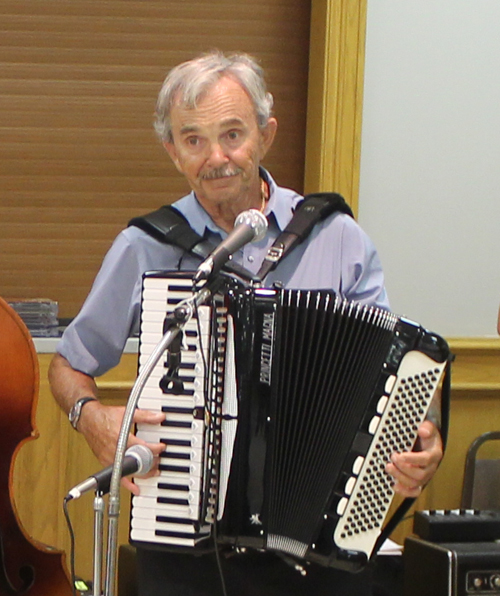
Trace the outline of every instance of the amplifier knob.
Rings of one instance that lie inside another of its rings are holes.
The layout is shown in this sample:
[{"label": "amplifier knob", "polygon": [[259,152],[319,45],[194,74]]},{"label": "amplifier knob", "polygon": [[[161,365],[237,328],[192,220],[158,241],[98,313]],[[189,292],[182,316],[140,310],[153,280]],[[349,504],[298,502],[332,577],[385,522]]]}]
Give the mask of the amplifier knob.
[{"label": "amplifier knob", "polygon": [[500,588],[500,574],[495,574],[490,577],[490,583],[493,588]]}]

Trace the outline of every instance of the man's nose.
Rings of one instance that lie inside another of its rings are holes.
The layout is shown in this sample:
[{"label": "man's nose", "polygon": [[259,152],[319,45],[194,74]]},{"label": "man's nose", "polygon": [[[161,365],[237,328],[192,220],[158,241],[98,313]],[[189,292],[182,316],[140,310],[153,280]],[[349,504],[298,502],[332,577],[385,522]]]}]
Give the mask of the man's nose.
[{"label": "man's nose", "polygon": [[210,144],[210,148],[209,161],[210,165],[216,167],[229,161],[229,159],[221,143],[218,142]]}]

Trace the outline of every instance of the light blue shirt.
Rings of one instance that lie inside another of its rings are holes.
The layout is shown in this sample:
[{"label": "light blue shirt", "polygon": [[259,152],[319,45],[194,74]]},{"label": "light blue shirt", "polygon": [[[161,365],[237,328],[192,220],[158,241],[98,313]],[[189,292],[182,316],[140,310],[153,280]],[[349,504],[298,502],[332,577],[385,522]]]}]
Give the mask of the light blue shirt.
[{"label": "light blue shirt", "polygon": [[[89,294],[79,314],[67,328],[56,350],[68,360],[73,368],[92,376],[100,376],[118,363],[128,337],[138,332],[139,326],[142,276],[146,271],[163,270],[195,270],[201,262],[177,247],[159,242],[137,227],[128,227],[118,235],[106,256]],[[389,308],[381,265],[373,244],[357,223],[348,215],[337,213],[317,225],[307,239],[290,253],[264,280],[267,287],[279,281],[287,288],[300,289],[332,289],[346,299],[365,304]],[[270,197],[264,211],[270,223],[265,238],[258,242],[249,244],[233,256],[233,260],[256,275],[269,248],[291,219],[294,208],[303,197],[294,191],[277,186],[267,172],[263,171],[270,184]],[[196,199],[194,192],[177,201],[174,205],[188,220],[195,231],[202,236],[208,231],[209,238],[216,244],[228,234],[217,227]]]}]

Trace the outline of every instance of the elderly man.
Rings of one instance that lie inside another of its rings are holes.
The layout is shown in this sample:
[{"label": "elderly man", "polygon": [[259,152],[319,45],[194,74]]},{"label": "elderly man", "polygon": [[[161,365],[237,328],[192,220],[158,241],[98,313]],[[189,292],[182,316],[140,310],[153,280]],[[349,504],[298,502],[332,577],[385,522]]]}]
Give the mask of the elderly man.
[{"label": "elderly man", "polygon": [[[155,126],[161,140],[179,172],[185,176],[193,191],[174,204],[197,233],[219,243],[232,228],[237,214],[251,208],[263,211],[269,222],[267,236],[259,242],[246,246],[234,256],[234,260],[256,274],[271,244],[288,223],[301,196],[295,192],[278,186],[260,165],[273,142],[278,124],[272,113],[272,96],[267,92],[261,69],[251,57],[241,54],[227,56],[214,52],[177,66],[168,74],[158,98]],[[94,378],[117,364],[127,338],[138,329],[142,273],[151,270],[194,270],[200,261],[176,246],[162,244],[138,228],[130,227],[120,233],[106,257],[82,310],[63,335],[49,373],[52,390],[56,399],[104,466],[112,461],[124,408],[105,406],[100,403]],[[266,286],[278,281],[288,288],[331,289],[352,301],[388,308],[381,267],[374,246],[352,218],[337,213],[318,224],[309,237],[265,278]],[[245,553],[223,552],[220,563],[229,594],[287,595],[304,594],[354,595],[370,593],[368,573],[351,574],[311,565],[305,578],[282,558],[272,553],[250,552]],[[141,595],[209,595],[221,593],[219,571],[213,555],[196,556],[138,549]],[[386,470],[394,479],[396,491],[406,496],[416,496],[432,476],[442,456],[440,433],[430,421],[425,421],[419,429],[422,452],[394,454]],[[136,423],[159,424],[164,414],[137,410],[134,419]],[[158,456],[165,446],[150,443],[152,452]],[[123,481],[133,492],[138,490],[130,481]],[[131,434],[129,444],[142,442]]]}]

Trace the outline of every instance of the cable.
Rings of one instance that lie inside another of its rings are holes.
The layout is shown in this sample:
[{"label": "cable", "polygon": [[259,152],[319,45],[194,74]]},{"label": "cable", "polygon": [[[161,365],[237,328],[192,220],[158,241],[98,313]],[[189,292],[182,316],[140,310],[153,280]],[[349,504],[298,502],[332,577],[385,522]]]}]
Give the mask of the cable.
[{"label": "cable", "polygon": [[75,538],[74,533],[68,511],[67,505],[70,499],[66,496],[63,501],[63,509],[67,524],[70,537],[70,565],[71,583],[73,596],[76,596],[76,591],[75,584],[76,580],[75,567]]},{"label": "cable", "polygon": [[225,579],[221,563],[220,554],[217,542],[217,537],[216,520],[214,520],[214,524],[213,529],[214,527],[213,535],[215,550],[215,554],[219,576],[221,583],[222,592],[223,596],[227,596],[227,593]]}]

